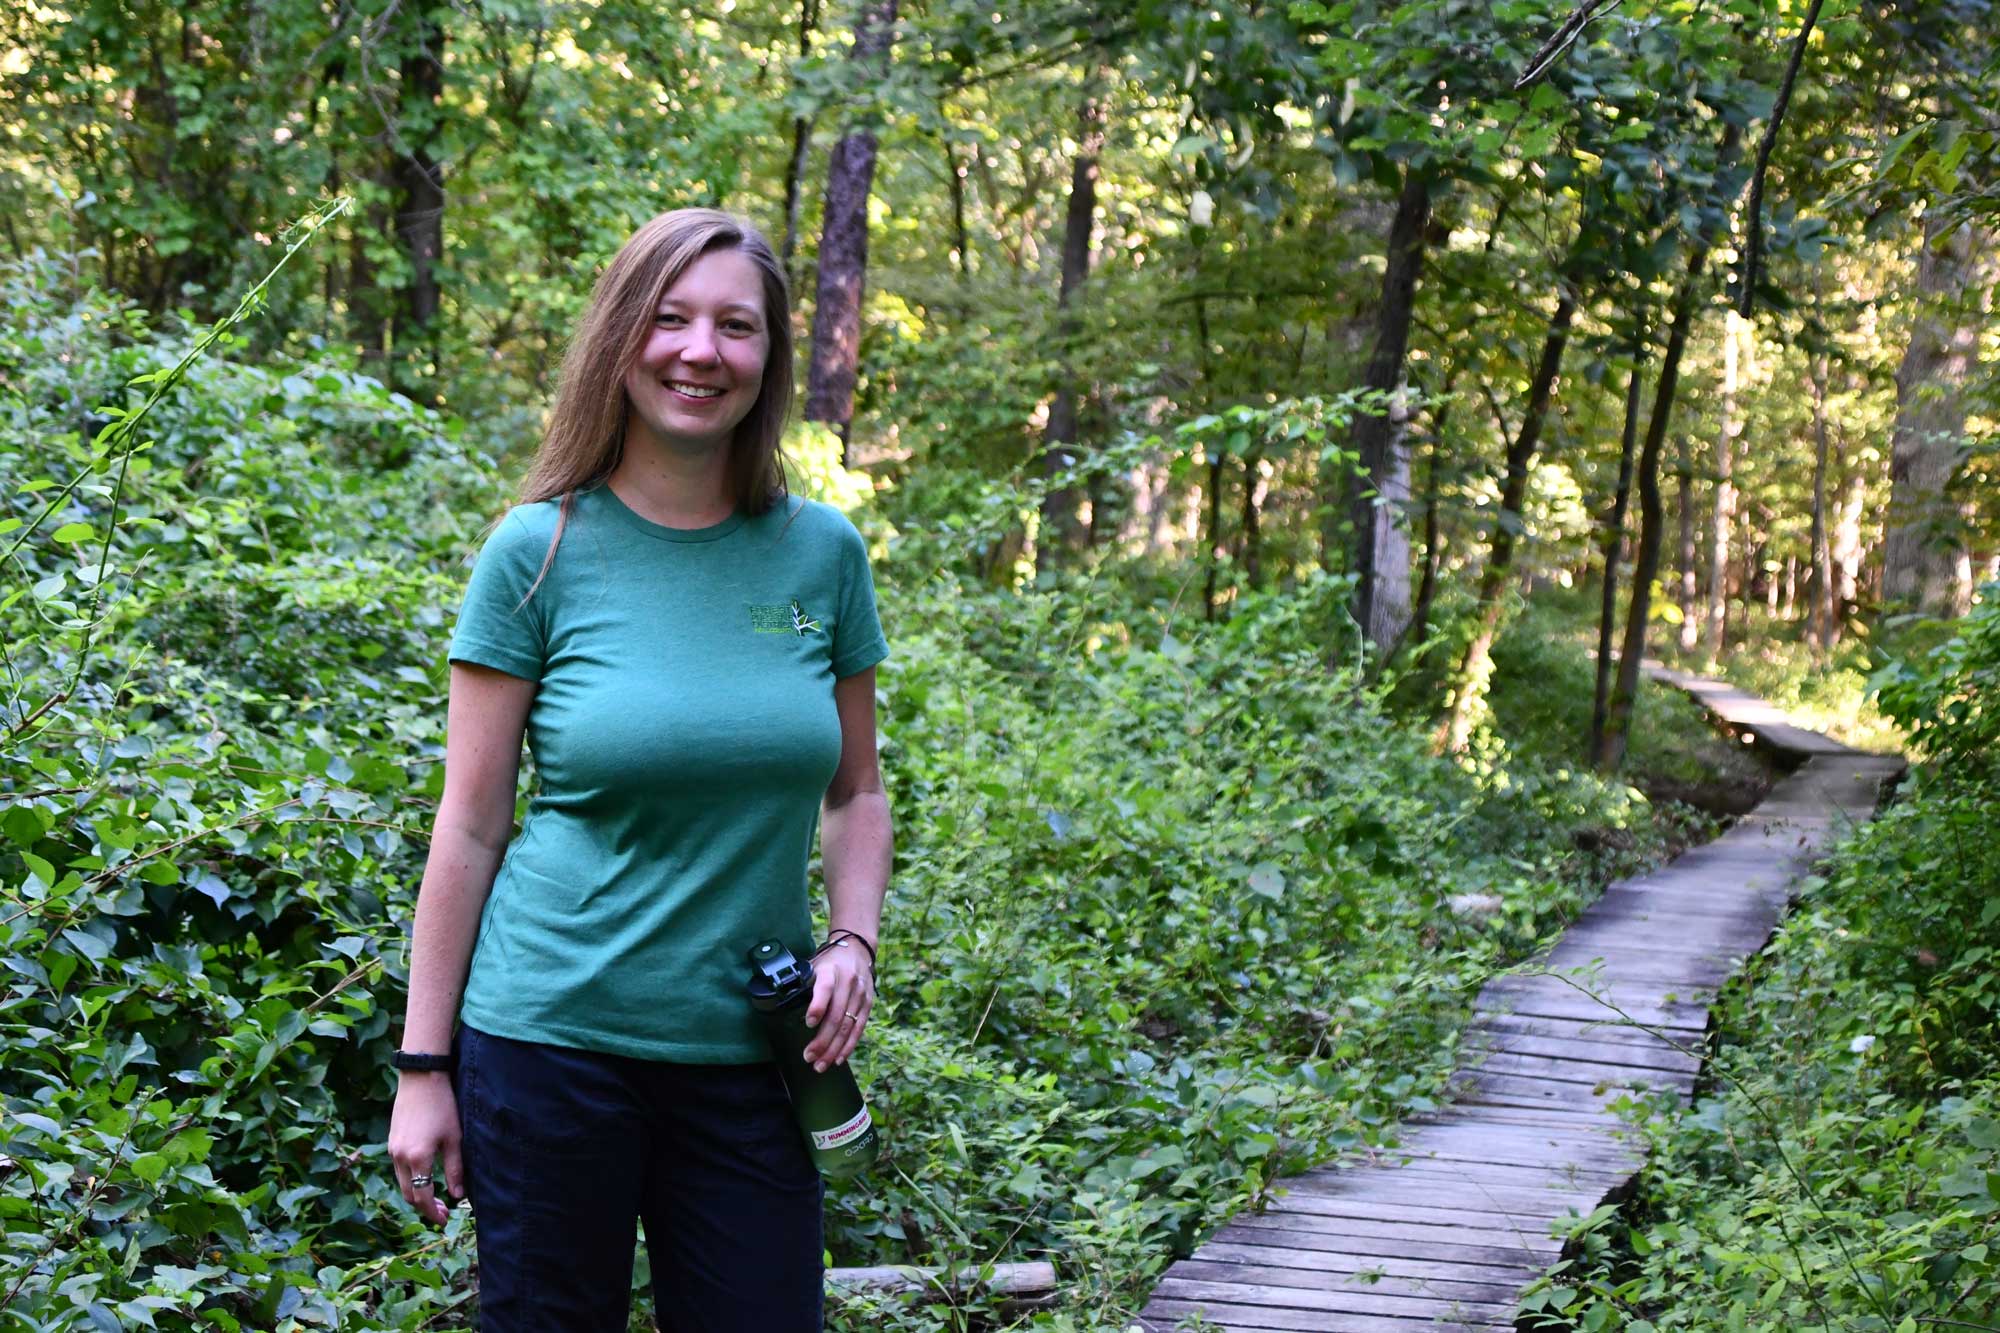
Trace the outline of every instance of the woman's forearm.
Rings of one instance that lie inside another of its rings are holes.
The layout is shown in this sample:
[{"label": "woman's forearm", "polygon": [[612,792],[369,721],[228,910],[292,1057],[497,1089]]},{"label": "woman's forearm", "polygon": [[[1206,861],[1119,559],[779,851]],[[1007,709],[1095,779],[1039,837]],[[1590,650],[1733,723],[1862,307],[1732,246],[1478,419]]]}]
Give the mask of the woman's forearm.
[{"label": "woman's forearm", "polygon": [[477,839],[467,829],[442,822],[436,827],[416,905],[406,1014],[401,1049],[438,1054],[450,1051],[456,1017],[482,912],[505,849],[504,841],[496,846]]},{"label": "woman's forearm", "polygon": [[880,790],[859,790],[838,806],[828,803],[822,808],[822,863],[828,898],[829,929],[854,931],[874,945],[879,939],[881,914],[892,864],[892,833],[887,795]]}]

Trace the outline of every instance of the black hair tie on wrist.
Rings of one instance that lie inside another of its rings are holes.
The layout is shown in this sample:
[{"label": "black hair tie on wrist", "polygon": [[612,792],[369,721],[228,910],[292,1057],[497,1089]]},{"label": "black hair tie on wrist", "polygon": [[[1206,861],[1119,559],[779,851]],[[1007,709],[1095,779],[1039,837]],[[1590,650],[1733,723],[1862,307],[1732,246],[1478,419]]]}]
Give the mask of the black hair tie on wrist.
[{"label": "black hair tie on wrist", "polygon": [[828,939],[815,953],[816,956],[846,939],[851,939],[860,944],[869,954],[871,971],[875,970],[877,955],[875,946],[857,932],[843,928],[839,928],[830,932]]}]

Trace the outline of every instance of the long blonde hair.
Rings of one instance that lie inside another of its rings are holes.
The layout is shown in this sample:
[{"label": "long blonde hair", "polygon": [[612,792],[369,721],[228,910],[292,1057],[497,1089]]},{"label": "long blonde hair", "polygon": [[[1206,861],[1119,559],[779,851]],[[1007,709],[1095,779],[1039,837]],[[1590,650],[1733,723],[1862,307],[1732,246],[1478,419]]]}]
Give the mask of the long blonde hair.
[{"label": "long blonde hair", "polygon": [[519,488],[519,504],[562,497],[557,526],[533,589],[545,578],[573,508],[575,493],[604,482],[621,460],[630,405],[622,380],[641,350],[664,294],[696,259],[712,251],[733,250],[749,257],[761,273],[769,347],[758,397],[734,433],[728,461],[728,488],[736,505],[753,515],[764,513],[787,494],[780,442],[793,395],[794,371],[789,293],[783,269],[764,235],[748,220],[713,208],[683,208],[662,213],[638,228],[601,275],[564,356],[547,428]]}]

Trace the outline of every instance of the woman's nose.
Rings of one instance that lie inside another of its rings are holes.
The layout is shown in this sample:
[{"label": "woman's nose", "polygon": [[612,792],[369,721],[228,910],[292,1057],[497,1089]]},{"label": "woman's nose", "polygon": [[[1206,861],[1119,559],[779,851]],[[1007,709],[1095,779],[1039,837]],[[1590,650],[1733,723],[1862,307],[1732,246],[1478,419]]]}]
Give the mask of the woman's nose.
[{"label": "woman's nose", "polygon": [[680,349],[680,358],[689,364],[706,366],[716,364],[719,357],[712,328],[698,321],[690,326]]}]

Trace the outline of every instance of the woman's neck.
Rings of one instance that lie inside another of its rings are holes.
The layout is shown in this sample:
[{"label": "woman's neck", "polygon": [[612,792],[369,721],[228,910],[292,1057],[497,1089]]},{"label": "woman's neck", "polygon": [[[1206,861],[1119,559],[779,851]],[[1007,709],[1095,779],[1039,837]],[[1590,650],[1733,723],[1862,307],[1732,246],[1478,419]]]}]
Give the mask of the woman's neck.
[{"label": "woman's neck", "polygon": [[737,505],[728,485],[728,451],[726,447],[682,451],[662,446],[641,429],[629,430],[621,459],[607,479],[618,498],[638,515],[663,526],[690,529],[711,526],[728,518]]}]

